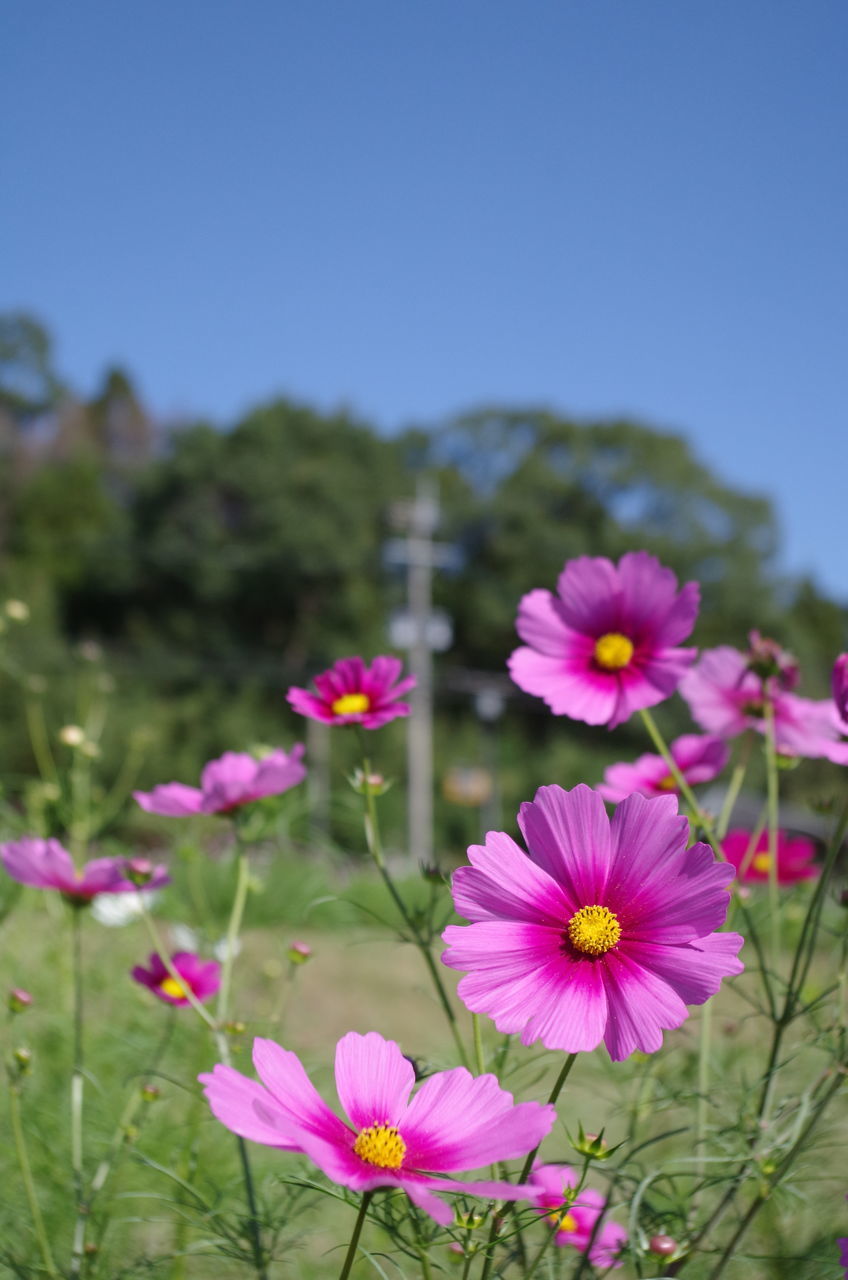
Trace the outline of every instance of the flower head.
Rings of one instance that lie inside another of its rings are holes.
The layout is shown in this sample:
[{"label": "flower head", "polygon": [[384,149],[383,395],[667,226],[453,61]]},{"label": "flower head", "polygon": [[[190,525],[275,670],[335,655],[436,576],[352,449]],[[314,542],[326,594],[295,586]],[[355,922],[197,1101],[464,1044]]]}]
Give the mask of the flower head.
[{"label": "flower head", "polygon": [[[728,832],[722,843],[722,849],[729,863],[735,867],[739,879],[744,882],[765,883],[770,879],[771,858],[768,833],[764,831],[752,848],[752,833],[746,830],[736,829]],[[816,847],[813,841],[803,837],[792,838],[783,831],[778,831],[776,855],[777,877],[778,884],[790,884],[805,879],[816,878],[820,873],[820,869],[814,862]]]},{"label": "flower head", "polygon": [[166,816],[191,816],[197,814],[226,813],[262,798],[282,793],[301,782],[307,773],[301,761],[305,749],[297,743],[288,754],[278,748],[259,760],[247,753],[227,752],[221,757],[206,764],[202,771],[200,789],[175,782],[158,785],[149,793],[136,791],[132,794],[140,806],[146,811]]},{"label": "flower head", "polygon": [[606,724],[612,728],[628,719],[635,710],[650,707],[669,697],[695,658],[696,650],[676,647],[691,633],[699,606],[699,585],[691,581],[678,592],[676,575],[646,551],[626,553],[616,566],[606,558],[580,557],[566,563],[557,585],[557,596],[539,588],[522,597],[516,627],[525,645],[514,651],[508,663],[512,678],[523,691],[542,697],[553,712],[593,724]]},{"label": "flower head", "polygon": [[[23,836],[20,840],[0,845],[0,859],[9,875],[20,883],[34,887],[58,890],[75,905],[84,905],[100,894],[115,894],[136,892],[136,884],[127,875],[127,859],[108,856],[90,861],[78,872],[69,853],[57,840]],[[171,880],[164,867],[155,866],[146,887],[155,890]]]},{"label": "flower head", "polygon": [[734,737],[748,728],[766,734],[768,716],[773,716],[776,751],[782,755],[814,758],[824,757],[841,764],[848,764],[848,744],[840,740],[845,729],[833,700],[812,700],[798,696],[782,688],[778,679],[759,675],[751,668],[747,655],[729,646],[720,646],[703,653],[699,662],[682,680],[679,691],[689,705],[693,718],[705,729],[724,738]]},{"label": "flower head", "polygon": [[357,724],[367,729],[377,729],[394,718],[410,715],[410,705],[399,698],[417,684],[414,675],[399,680],[402,662],[393,656],[382,655],[375,658],[369,668],[359,656],[340,659],[329,669],[313,678],[317,693],[297,687],[290,687],[286,698],[296,712],[328,724],[337,725]]},{"label": "flower head", "polygon": [[687,1017],[687,1004],[702,1004],[718,990],[722,977],[740,972],[740,935],[715,933],[726,917],[732,868],[717,861],[708,846],[699,842],[687,848],[688,822],[678,814],[676,796],[629,796],[609,819],[601,795],[582,784],[569,793],[558,786],[542,787],[517,816],[529,851],[525,853],[506,833],[490,832],[485,845],[469,848],[470,867],[459,868],[452,879],[455,908],[471,925],[448,927],[442,935],[449,948],[441,957],[448,966],[466,972],[457,989],[468,1009],[491,1016],[500,1032],[519,1033],[526,1046],[540,1039],[547,1048],[572,1052],[593,1050],[603,1039],[613,1060],[621,1060],[637,1049],[651,1053],[662,1046],[662,1030],[678,1027]]},{"label": "flower head", "polygon": [[534,1102],[516,1103],[491,1074],[474,1078],[462,1067],[430,1075],[410,1101],[415,1071],[396,1044],[373,1032],[363,1035],[350,1031],[337,1044],[335,1064],[336,1090],[350,1123],[339,1118],[317,1094],[297,1056],[269,1040],[255,1039],[252,1058],[261,1083],[257,1083],[231,1068],[218,1063],[213,1072],[199,1076],[214,1114],[224,1125],[242,1137],[271,1146],[305,1153],[331,1180],[362,1193],[380,1187],[402,1188],[415,1204],[445,1226],[452,1222],[452,1212],[433,1192],[456,1191],[507,1199],[525,1198],[529,1188],[494,1182],[471,1183],[431,1176],[467,1170],[527,1155],[549,1132],[555,1120],[555,1108]]},{"label": "flower head", "polygon": [[[641,756],[633,763],[616,763],[605,770],[604,783],[598,785],[597,790],[607,801],[618,802],[635,793],[652,796],[678,792],[678,787],[663,757],[657,754],[648,753]],[[713,780],[725,768],[730,750],[722,739],[711,735],[683,735],[670,744],[670,753],[681,774],[690,786]]]},{"label": "flower head", "polygon": [[839,716],[843,722],[848,722],[848,653],[843,653],[835,659],[832,675],[832,689],[833,697]]},{"label": "flower head", "polygon": [[577,1176],[571,1166],[537,1164],[533,1170],[530,1184],[536,1192],[531,1201],[545,1216],[556,1233],[554,1242],[558,1247],[571,1246],[583,1253],[589,1248],[589,1259],[594,1267],[620,1267],[617,1255],[628,1237],[624,1228],[613,1222],[605,1221],[596,1232],[596,1223],[605,1209],[606,1201],[602,1194],[594,1189],[584,1188],[576,1196]]},{"label": "flower head", "polygon": [[188,992],[198,1001],[202,1002],[216,993],[220,986],[220,964],[215,960],[205,961],[195,953],[180,951],[170,957],[171,965],[179,976],[179,981],[172,976],[159,954],[155,952],[150,954],[147,969],[139,964],[130,971],[134,980],[147,987],[160,999],[170,1004],[184,1006],[190,1003]]}]

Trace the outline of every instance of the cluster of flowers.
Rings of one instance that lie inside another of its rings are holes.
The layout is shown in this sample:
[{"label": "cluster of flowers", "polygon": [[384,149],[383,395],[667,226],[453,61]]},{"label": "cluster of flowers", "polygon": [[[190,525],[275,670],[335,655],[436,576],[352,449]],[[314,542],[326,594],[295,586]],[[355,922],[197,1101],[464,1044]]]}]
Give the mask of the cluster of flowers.
[{"label": "cluster of flowers", "polygon": [[[706,843],[689,844],[689,824],[678,811],[678,776],[691,786],[717,777],[728,761],[728,739],[748,729],[773,734],[777,752],[848,762],[848,654],[836,662],[833,699],[816,702],[795,695],[798,667],[773,643],[752,632],[748,653],[724,646],[702,654],[681,646],[693,629],[700,599],[697,583],[678,588],[675,575],[647,553],[637,551],[618,562],[584,556],[565,565],[556,594],[534,589],[520,603],[517,627],[523,643],[508,661],[517,686],[544,699],[554,713],[612,728],[680,690],[705,735],[685,735],[670,745],[675,772],[659,754],[612,766],[598,788],[542,786],[517,814],[525,848],[504,832],[490,832],[453,877],[454,908],[469,923],[445,928],[443,964],[462,973],[457,992],[469,1010],[490,1017],[499,1031],[566,1053],[590,1052],[603,1042],[614,1061],[660,1049],[664,1031],[681,1026],[689,1006],[702,1004],[718,991],[722,978],[742,972],[740,934],[723,932],[733,876],[767,877],[769,848],[745,832],[730,832],[721,862]],[[591,1260],[612,1266],[626,1233],[602,1218],[607,1206],[598,1192],[580,1189],[569,1167],[536,1165],[527,1183],[463,1182],[448,1176],[533,1153],[554,1125],[553,1106],[515,1101],[492,1074],[474,1077],[462,1066],[427,1077],[413,1097],[414,1069],[396,1044],[377,1035],[349,1032],[336,1046],[336,1090],[349,1122],[340,1119],[317,1094],[297,1056],[266,1039],[253,1042],[258,1082],[222,1063],[200,1077],[215,1117],[242,1138],[307,1155],[329,1178],[359,1192],[398,1187],[440,1224],[454,1217],[435,1192],[458,1191],[505,1200],[529,1199],[556,1231],[556,1242],[590,1250]],[[204,768],[199,789],[172,782],[134,796],[143,809],[167,816],[222,814],[292,787],[305,777],[301,746],[263,759],[229,752]],[[410,711],[402,696],[415,684],[394,657],[377,657],[370,667],[354,656],[315,678],[315,691],[292,687],[287,700],[297,712],[330,724],[375,729]],[[26,884],[57,889],[76,906],[100,894],[159,887],[168,879],[163,868],[117,859],[98,859],[79,871],[58,841],[29,838],[1,846],[0,855],[9,874]],[[132,976],[170,1004],[207,999],[219,986],[218,964],[180,951],[168,963],[155,952]],[[784,838],[777,852],[784,880],[815,875],[811,842]]]}]

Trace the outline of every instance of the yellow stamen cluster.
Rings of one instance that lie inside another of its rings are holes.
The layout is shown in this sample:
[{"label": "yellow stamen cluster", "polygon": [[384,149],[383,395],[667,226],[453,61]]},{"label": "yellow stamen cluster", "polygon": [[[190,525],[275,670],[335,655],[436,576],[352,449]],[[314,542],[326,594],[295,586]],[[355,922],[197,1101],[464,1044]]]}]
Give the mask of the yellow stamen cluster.
[{"label": "yellow stamen cluster", "polygon": [[599,905],[591,905],[579,909],[571,918],[567,927],[568,938],[574,948],[588,955],[599,956],[605,954],[617,944],[621,936],[621,927],[616,915],[606,907]]},{"label": "yellow stamen cluster", "polygon": [[631,661],[634,651],[634,646],[630,639],[621,633],[614,632],[604,634],[596,641],[594,649],[594,660],[603,670],[616,671],[626,667]]},{"label": "yellow stamen cluster", "polygon": [[337,715],[346,715],[367,712],[370,708],[370,698],[366,694],[360,692],[344,694],[331,703],[332,712]]},{"label": "yellow stamen cluster", "polygon": [[401,1168],[406,1152],[406,1145],[395,1126],[374,1125],[360,1131],[354,1143],[353,1150],[363,1160],[379,1168],[396,1169]]},{"label": "yellow stamen cluster", "polygon": [[578,1227],[578,1223],[572,1214],[568,1212],[560,1214],[555,1212],[547,1215],[548,1220],[557,1231],[568,1232],[575,1232]]},{"label": "yellow stamen cluster", "polygon": [[655,786],[658,791],[666,792],[670,792],[677,789],[677,783],[671,774],[667,774],[656,782]]},{"label": "yellow stamen cluster", "polygon": [[159,987],[162,992],[170,997],[183,999],[187,998],[187,990],[184,984],[178,981],[168,974],[160,983]]},{"label": "yellow stamen cluster", "polygon": [[770,870],[771,864],[771,855],[767,852],[762,852],[755,855],[752,860],[752,866],[755,871],[762,873],[766,873]]}]

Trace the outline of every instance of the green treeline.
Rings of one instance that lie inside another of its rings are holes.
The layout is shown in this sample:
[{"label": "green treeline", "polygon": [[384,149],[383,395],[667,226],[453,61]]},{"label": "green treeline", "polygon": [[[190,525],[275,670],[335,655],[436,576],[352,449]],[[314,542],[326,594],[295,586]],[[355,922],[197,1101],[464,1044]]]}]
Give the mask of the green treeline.
[{"label": "green treeline", "polygon": [[[27,669],[44,682],[60,723],[75,718],[67,657],[79,668],[101,647],[100,664],[115,682],[115,739],[143,731],[151,741],[143,779],[192,778],[203,758],[260,740],[289,742],[304,731],[285,706],[284,689],[351,651],[369,657],[388,648],[386,616],[404,603],[404,572],[386,561],[395,502],[412,497],[419,476],[436,483],[442,512],[436,537],[455,548],[452,565],[434,576],[434,602],[453,618],[454,645],[437,659],[438,766],[477,763],[486,748],[468,693],[486,673],[503,678],[519,596],[536,586],[553,587],[565,559],[584,553],[616,558],[628,549],[647,547],[683,579],[699,579],[704,601],[695,641],[744,645],[750,627],[774,635],[798,654],[807,673],[802,693],[823,696],[832,658],[846,643],[846,613],[808,582],[780,580],[774,568],[779,529],[768,497],[731,488],[701,464],[682,437],[626,420],[579,423],[544,409],[491,406],[427,429],[406,430],[388,439],[346,412],[323,414],[283,399],[261,406],[226,429],[199,422],[163,428],[149,418],[124,371],[109,371],[96,398],[86,402],[60,384],[44,328],[22,315],[0,319],[0,593],[27,601],[33,616],[25,632],[5,637]],[[626,732],[610,747],[605,733],[551,718],[542,706],[507,689],[509,703],[498,746],[506,796],[545,781],[597,781],[603,762],[625,756]],[[0,768],[5,776],[23,777],[33,768],[14,693],[6,681],[0,693]],[[665,711],[669,731],[687,731],[686,711],[676,699]],[[632,754],[648,749],[632,727]]]}]

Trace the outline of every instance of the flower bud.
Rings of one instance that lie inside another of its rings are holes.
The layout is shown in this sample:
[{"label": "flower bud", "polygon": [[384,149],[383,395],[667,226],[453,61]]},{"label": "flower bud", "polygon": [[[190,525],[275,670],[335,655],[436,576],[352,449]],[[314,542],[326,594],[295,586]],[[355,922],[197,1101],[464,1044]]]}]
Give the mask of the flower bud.
[{"label": "flower bud", "polygon": [[610,1149],[603,1136],[603,1130],[598,1134],[584,1132],[582,1123],[578,1122],[578,1136],[576,1140],[572,1141],[572,1145],[576,1151],[590,1159],[604,1160],[610,1157],[616,1148]]},{"label": "flower bud", "polygon": [[307,962],[311,958],[312,950],[308,944],[302,941],[294,941],[290,943],[286,953],[290,963],[294,965],[301,965]]},{"label": "flower bud", "polygon": [[160,1090],[154,1085],[147,1082],[142,1084],[140,1091],[143,1102],[151,1103],[159,1099],[160,1095]]},{"label": "flower bud", "polygon": [[13,1051],[13,1059],[18,1069],[20,1075],[26,1074],[30,1068],[32,1057],[31,1050],[25,1047],[19,1047]]},{"label": "flower bud", "polygon": [[67,746],[75,748],[81,746],[85,741],[85,734],[82,728],[77,725],[70,724],[62,727],[59,731],[58,735],[60,742]]},{"label": "flower bud", "polygon": [[32,1004],[32,997],[30,993],[23,989],[15,988],[9,991],[7,1002],[9,1011],[14,1014],[21,1013]]},{"label": "flower bud", "polygon": [[348,780],[354,791],[362,795],[382,796],[392,785],[391,780],[386,780],[382,774],[372,771],[367,774],[360,768],[356,768]]},{"label": "flower bud", "polygon": [[650,1238],[648,1245],[649,1251],[659,1256],[670,1257],[676,1253],[679,1247],[677,1241],[669,1235],[663,1234],[656,1234]]}]

